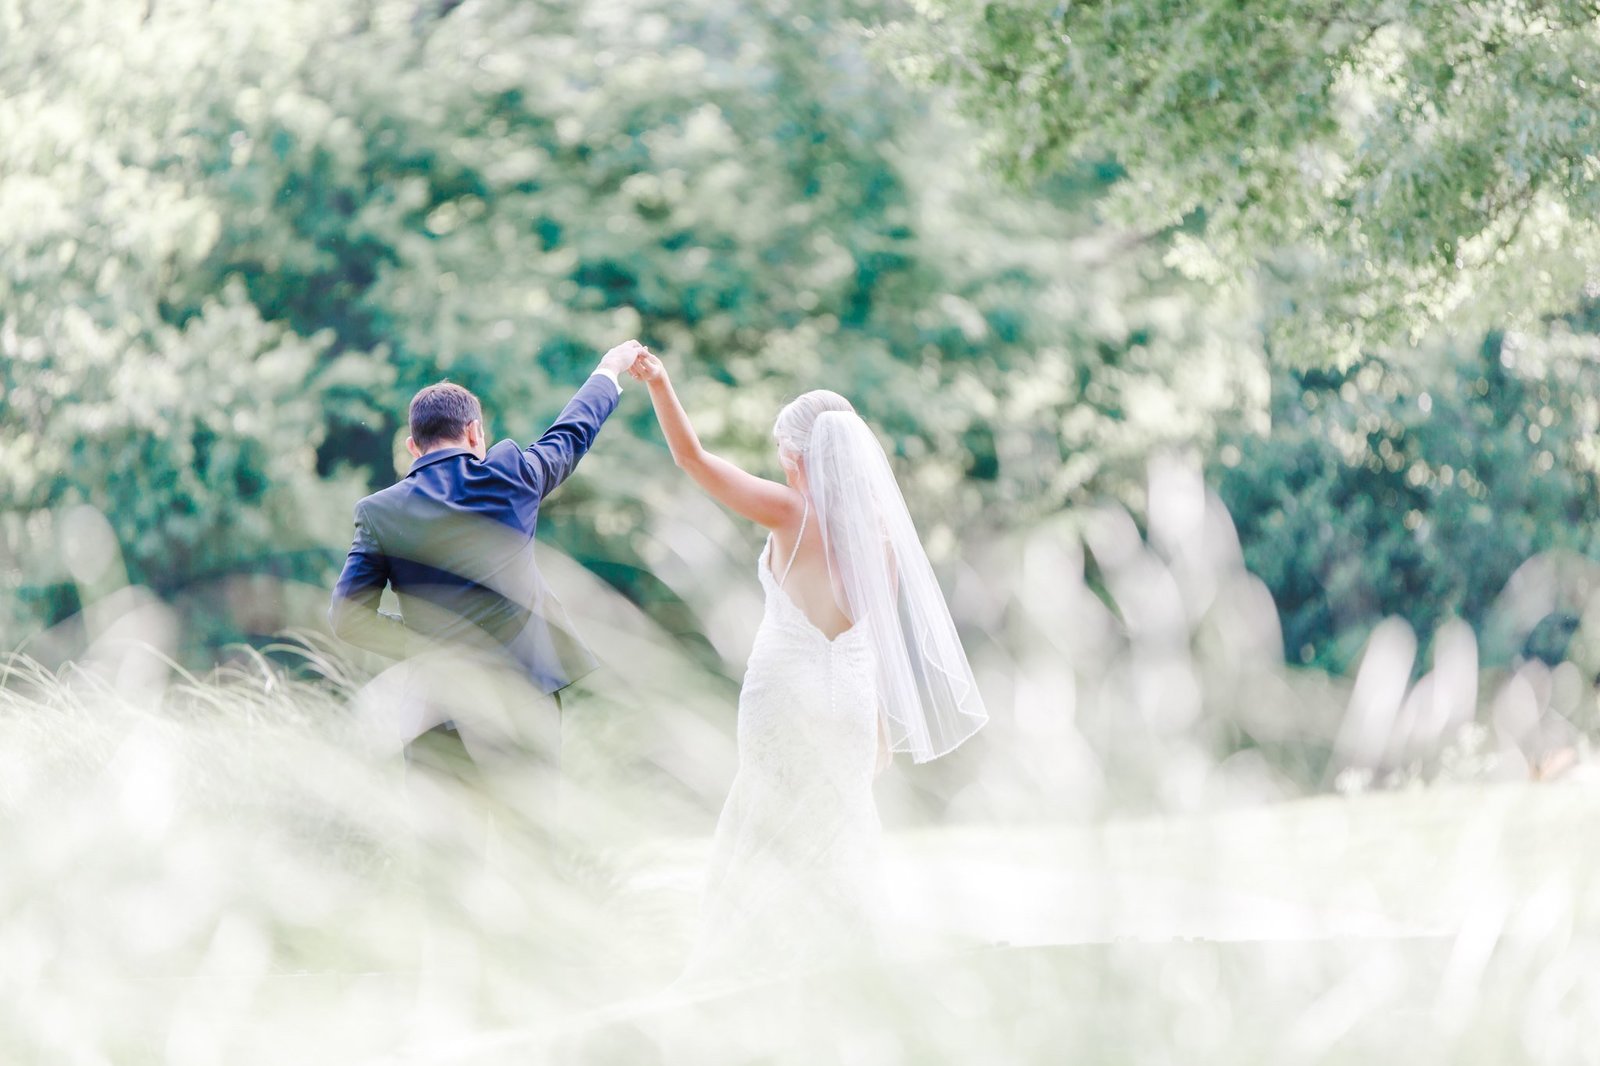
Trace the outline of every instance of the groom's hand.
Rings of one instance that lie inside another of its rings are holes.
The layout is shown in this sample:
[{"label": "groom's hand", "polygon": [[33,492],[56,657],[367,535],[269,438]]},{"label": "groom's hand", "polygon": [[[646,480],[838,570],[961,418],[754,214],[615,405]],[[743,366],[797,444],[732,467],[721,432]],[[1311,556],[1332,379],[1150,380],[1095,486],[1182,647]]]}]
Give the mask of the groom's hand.
[{"label": "groom's hand", "polygon": [[641,352],[645,350],[643,345],[636,340],[629,340],[609,350],[602,358],[599,365],[600,370],[616,375],[628,372]]}]

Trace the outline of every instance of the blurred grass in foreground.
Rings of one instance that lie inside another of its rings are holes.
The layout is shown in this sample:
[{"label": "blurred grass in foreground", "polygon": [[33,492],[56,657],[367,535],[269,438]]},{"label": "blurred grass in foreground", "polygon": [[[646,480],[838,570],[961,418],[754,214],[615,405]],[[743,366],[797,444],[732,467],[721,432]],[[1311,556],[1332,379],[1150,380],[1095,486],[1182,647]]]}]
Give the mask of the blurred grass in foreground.
[{"label": "blurred grass in foreground", "polygon": [[[1480,670],[1467,645],[1436,657],[1419,679],[1403,631],[1380,630],[1352,682],[1284,668],[1269,598],[1242,566],[1227,516],[1181,468],[1155,469],[1147,532],[1116,511],[1092,517],[1080,537],[1057,527],[982,547],[947,579],[996,720],[973,744],[929,767],[898,766],[880,782],[890,873],[906,891],[886,964],[748,989],[667,990],[687,946],[706,835],[731,775],[734,681],[751,613],[744,546],[704,513],[683,511],[651,532],[662,574],[699,613],[718,618],[711,666],[558,555],[545,566],[585,633],[617,668],[569,701],[564,754],[564,838],[554,853],[527,844],[513,812],[497,811],[485,861],[463,860],[463,843],[490,822],[482,795],[408,776],[381,724],[384,691],[312,633],[198,679],[164,661],[156,608],[88,626],[98,637],[72,665],[50,670],[14,657],[0,683],[0,960],[0,1061],[34,1064],[857,1062],[1571,1063],[1600,1061],[1600,896],[1587,836],[1600,812],[1600,793],[1563,672],[1525,663],[1506,677]],[[1562,781],[1527,783],[1554,766]]]},{"label": "blurred grass in foreground", "polygon": [[1,929],[5,1060],[20,1063],[698,1062],[1593,1062],[1590,1026],[1600,1011],[1600,896],[1588,834],[1600,813],[1600,791],[1588,783],[1454,787],[1292,801],[1248,810],[1069,826],[928,828],[890,838],[890,872],[907,881],[918,910],[901,916],[902,956],[883,967],[698,997],[660,990],[672,978],[690,926],[700,849],[691,841],[603,854],[570,853],[553,873],[538,855],[502,851],[486,868],[460,864],[446,837],[471,827],[473,797],[432,794],[433,816],[412,823],[396,768],[364,758],[353,723],[325,688],[264,671],[171,686],[159,707],[137,706],[83,679],[9,678],[4,728],[5,923]]}]

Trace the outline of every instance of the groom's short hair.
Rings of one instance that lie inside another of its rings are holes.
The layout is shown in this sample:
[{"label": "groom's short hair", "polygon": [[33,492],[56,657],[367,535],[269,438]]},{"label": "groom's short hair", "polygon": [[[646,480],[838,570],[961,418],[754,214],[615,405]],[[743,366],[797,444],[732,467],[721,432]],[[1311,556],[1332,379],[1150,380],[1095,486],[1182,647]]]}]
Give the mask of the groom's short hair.
[{"label": "groom's short hair", "polygon": [[458,440],[464,437],[468,423],[482,418],[481,404],[476,396],[466,388],[446,381],[423,387],[412,399],[409,409],[409,432],[417,447],[425,449],[440,442]]}]

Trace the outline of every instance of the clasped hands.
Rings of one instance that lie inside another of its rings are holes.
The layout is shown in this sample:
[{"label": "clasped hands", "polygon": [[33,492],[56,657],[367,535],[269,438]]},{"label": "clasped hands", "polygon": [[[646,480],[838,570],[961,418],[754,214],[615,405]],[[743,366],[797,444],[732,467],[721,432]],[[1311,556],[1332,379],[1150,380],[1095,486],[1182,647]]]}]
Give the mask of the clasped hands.
[{"label": "clasped hands", "polygon": [[601,369],[620,375],[625,372],[635,379],[649,385],[665,377],[665,368],[661,360],[637,340],[631,339],[607,351],[600,364]]}]

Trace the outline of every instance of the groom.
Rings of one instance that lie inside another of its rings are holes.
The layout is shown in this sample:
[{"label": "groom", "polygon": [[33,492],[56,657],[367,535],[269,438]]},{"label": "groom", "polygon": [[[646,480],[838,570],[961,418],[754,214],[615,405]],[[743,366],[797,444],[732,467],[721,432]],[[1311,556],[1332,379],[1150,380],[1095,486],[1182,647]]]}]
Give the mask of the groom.
[{"label": "groom", "polygon": [[[525,448],[508,439],[489,446],[480,403],[470,391],[446,381],[421,389],[410,403],[407,448],[415,460],[402,480],[356,503],[354,539],[333,594],[330,618],[336,636],[403,662],[366,694],[406,741],[407,762],[482,786],[497,775],[503,782],[522,783],[518,805],[528,805],[527,781],[537,775],[531,816],[552,828],[560,729],[560,691],[598,666],[534,565],[533,543],[541,501],[573,472],[619,401],[619,378],[645,349],[635,340],[610,349],[545,434]],[[394,589],[399,616],[377,610],[385,585]]]}]

